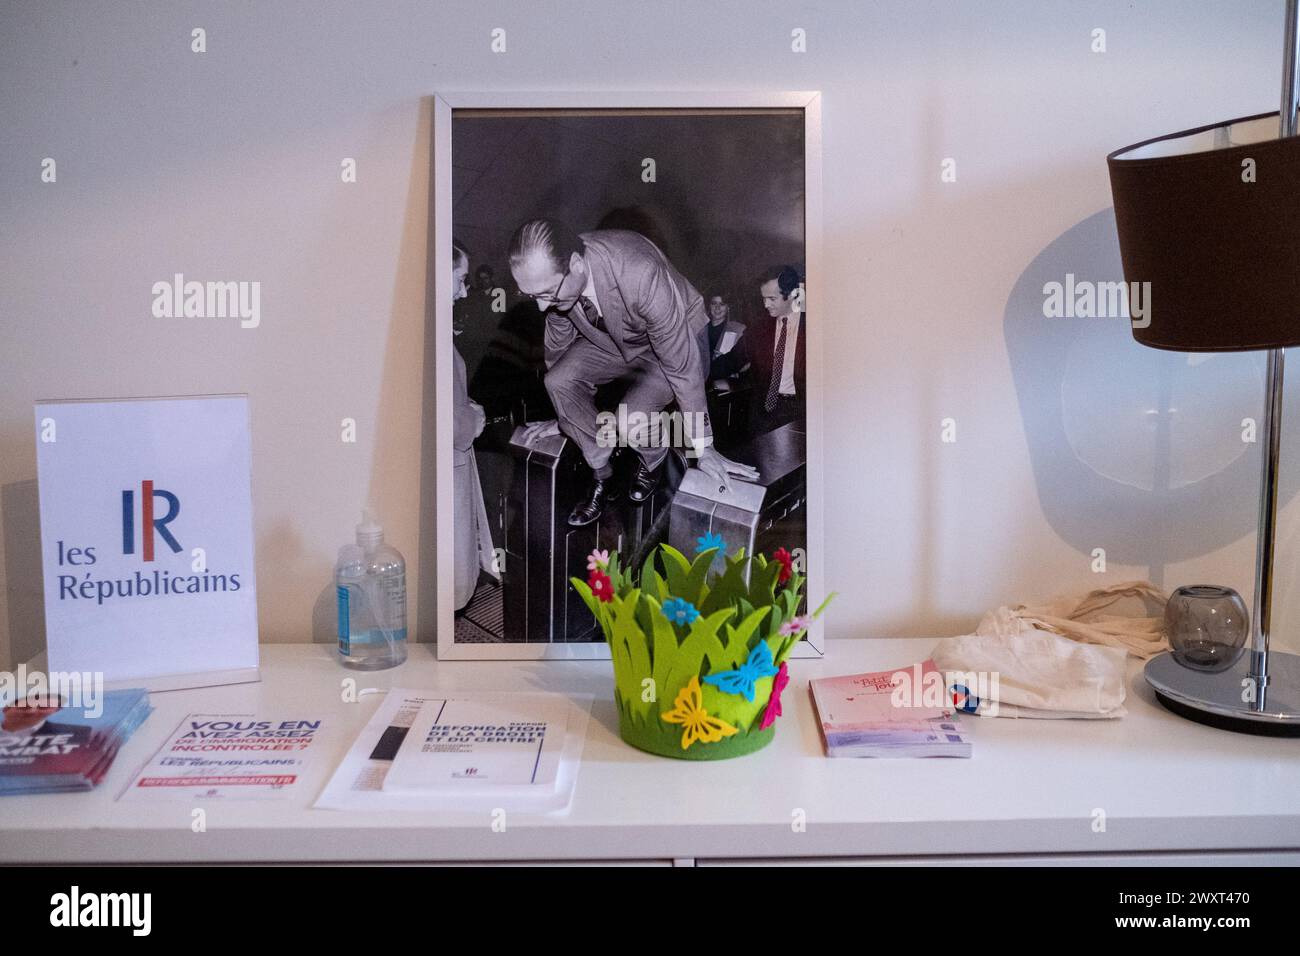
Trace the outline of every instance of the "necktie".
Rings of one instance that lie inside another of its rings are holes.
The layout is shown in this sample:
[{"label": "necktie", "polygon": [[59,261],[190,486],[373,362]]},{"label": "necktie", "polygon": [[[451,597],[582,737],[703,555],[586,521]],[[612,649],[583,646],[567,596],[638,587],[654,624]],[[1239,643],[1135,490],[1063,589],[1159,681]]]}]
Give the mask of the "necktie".
[{"label": "necktie", "polygon": [[782,316],[774,353],[772,374],[764,404],[765,411],[770,412],[774,409],[776,405],[783,372],[786,341],[786,326],[787,318]]},{"label": "necktie", "polygon": [[583,306],[584,315],[592,326],[597,329],[603,331],[605,330],[604,320],[600,315],[593,300],[589,297],[584,296],[581,301]]}]

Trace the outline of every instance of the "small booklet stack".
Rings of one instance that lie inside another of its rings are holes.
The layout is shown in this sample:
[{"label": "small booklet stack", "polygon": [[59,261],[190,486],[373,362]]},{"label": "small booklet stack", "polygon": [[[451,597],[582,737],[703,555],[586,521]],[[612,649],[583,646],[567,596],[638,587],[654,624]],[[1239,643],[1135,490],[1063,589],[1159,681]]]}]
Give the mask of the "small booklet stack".
[{"label": "small booklet stack", "polygon": [[0,723],[0,794],[22,794],[90,790],[101,782],[121,747],[152,710],[147,691],[143,689],[107,691],[93,708],[51,705],[42,707],[40,701],[28,700],[4,706]]},{"label": "small booklet stack", "polygon": [[943,676],[931,660],[910,668],[811,680],[810,689],[829,757],[970,757],[971,743],[948,702]]}]

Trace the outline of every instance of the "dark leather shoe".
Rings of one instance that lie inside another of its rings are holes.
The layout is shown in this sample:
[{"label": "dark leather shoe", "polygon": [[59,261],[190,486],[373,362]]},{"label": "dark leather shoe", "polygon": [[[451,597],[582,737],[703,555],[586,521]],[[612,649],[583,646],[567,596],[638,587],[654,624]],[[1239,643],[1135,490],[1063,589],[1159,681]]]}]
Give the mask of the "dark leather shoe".
[{"label": "dark leather shoe", "polygon": [[568,524],[573,527],[582,527],[590,524],[599,519],[603,511],[604,504],[608,496],[607,491],[609,484],[609,479],[593,478],[589,493],[575,505],[568,518]]},{"label": "dark leather shoe", "polygon": [[664,470],[663,462],[656,468],[652,470],[646,467],[643,459],[638,456],[636,468],[628,489],[628,498],[635,503],[642,503],[650,497],[658,485]]}]

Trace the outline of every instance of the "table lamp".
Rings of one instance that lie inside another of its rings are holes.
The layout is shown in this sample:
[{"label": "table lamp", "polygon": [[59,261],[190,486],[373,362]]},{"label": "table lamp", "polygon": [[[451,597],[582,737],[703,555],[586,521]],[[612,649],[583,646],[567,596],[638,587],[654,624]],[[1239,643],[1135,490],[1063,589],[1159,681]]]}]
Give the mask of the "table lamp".
[{"label": "table lamp", "polygon": [[1107,157],[1125,280],[1145,292],[1148,309],[1140,322],[1132,322],[1134,339],[1149,347],[1188,352],[1268,351],[1255,583],[1250,648],[1227,670],[1209,672],[1187,667],[1168,652],[1149,660],[1144,674],[1163,706],[1186,718],[1231,730],[1259,734],[1300,736],[1300,656],[1269,649],[1276,519],[1277,483],[1285,348],[1300,345],[1300,138],[1296,138],[1298,44],[1300,16],[1297,0],[1287,0],[1280,112],[1263,114],[1161,136],[1117,150]]}]

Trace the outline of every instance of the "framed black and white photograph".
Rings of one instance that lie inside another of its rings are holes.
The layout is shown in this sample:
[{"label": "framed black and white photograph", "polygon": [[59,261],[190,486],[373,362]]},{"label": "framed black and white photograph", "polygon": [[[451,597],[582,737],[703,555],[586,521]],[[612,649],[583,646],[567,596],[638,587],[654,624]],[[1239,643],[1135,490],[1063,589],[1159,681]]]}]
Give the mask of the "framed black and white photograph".
[{"label": "framed black and white photograph", "polygon": [[[624,565],[638,566],[662,542],[689,556],[708,544],[770,557],[782,548],[807,579],[806,601],[815,608],[823,599],[818,284],[821,185],[819,94],[783,93],[446,93],[433,98],[432,254],[436,416],[438,653],[441,658],[607,658],[603,635],[569,580],[585,576],[590,552],[617,550]],[[815,624],[799,651],[820,656],[823,637]]]}]

